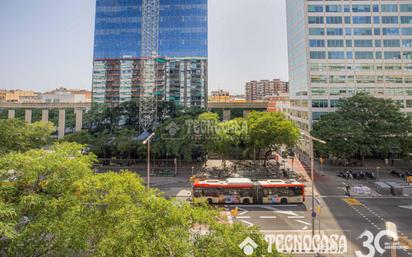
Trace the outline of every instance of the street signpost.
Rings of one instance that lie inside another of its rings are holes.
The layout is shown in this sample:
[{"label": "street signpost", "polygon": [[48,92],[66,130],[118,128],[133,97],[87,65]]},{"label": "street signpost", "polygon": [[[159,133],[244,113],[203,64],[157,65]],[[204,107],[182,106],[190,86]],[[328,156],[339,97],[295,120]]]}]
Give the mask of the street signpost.
[{"label": "street signpost", "polygon": [[386,229],[388,233],[388,237],[392,242],[391,253],[391,257],[395,257],[397,256],[396,249],[396,244],[399,240],[397,226],[395,223],[391,222],[386,222]]}]

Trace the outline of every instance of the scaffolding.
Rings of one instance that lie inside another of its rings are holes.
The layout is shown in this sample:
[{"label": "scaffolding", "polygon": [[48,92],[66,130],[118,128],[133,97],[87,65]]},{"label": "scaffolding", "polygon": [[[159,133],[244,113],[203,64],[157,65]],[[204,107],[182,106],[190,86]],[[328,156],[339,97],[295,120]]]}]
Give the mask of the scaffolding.
[{"label": "scaffolding", "polygon": [[160,0],[143,0],[142,11],[142,40],[141,53],[143,57],[142,87],[140,96],[139,113],[139,119],[140,127],[145,131],[153,131],[158,122],[157,111],[157,96],[156,65],[156,60],[158,51],[159,33],[159,20]]}]

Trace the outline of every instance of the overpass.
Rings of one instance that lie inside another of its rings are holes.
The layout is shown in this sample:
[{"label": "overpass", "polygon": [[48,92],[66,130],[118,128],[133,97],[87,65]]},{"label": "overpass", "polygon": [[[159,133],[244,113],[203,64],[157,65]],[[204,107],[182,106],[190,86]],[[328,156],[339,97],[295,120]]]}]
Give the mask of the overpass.
[{"label": "overpass", "polygon": [[226,121],[231,119],[231,110],[236,109],[243,109],[243,116],[246,117],[249,112],[253,110],[267,110],[268,105],[268,101],[253,101],[249,102],[208,102],[208,107],[206,108],[210,111],[219,109],[223,110],[223,121]]},{"label": "overpass", "polygon": [[8,118],[11,119],[15,118],[15,109],[25,109],[25,122],[31,123],[32,119],[32,109],[42,109],[42,122],[48,122],[49,118],[49,109],[59,109],[58,128],[58,138],[63,138],[65,133],[66,109],[75,109],[75,131],[77,132],[81,130],[83,125],[83,111],[91,109],[91,103],[20,103],[4,102],[0,102],[0,109],[8,109]]},{"label": "overpass", "polygon": [[[83,110],[91,110],[91,103],[22,103],[4,102],[0,102],[0,109],[8,109],[8,118],[11,119],[15,118],[16,109],[25,109],[25,122],[32,123],[32,109],[42,109],[42,121],[47,122],[49,119],[49,110],[54,109],[59,110],[58,127],[58,138],[64,137],[65,131],[66,109],[74,109],[76,119],[75,132],[82,130],[83,120]],[[238,109],[242,109],[244,118],[252,110],[266,110],[267,108],[268,102],[260,101],[254,102],[209,102],[207,109],[209,110],[223,110],[223,120],[226,121],[231,119],[231,110]]]}]

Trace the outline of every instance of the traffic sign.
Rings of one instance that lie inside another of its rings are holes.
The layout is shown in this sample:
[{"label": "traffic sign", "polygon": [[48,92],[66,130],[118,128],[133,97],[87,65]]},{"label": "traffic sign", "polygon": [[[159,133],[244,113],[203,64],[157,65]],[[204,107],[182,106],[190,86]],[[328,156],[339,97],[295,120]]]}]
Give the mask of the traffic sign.
[{"label": "traffic sign", "polygon": [[315,218],[316,216],[316,212],[314,210],[312,213],[312,217]]}]

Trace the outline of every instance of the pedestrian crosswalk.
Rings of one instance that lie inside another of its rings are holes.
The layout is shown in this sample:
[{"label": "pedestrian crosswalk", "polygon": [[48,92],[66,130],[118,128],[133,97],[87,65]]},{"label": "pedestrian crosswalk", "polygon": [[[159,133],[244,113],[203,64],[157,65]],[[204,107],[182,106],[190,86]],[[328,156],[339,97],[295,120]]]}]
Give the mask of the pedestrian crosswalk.
[{"label": "pedestrian crosswalk", "polygon": [[358,200],[354,198],[342,198],[342,200],[346,203],[351,206],[362,206],[363,204]]}]

